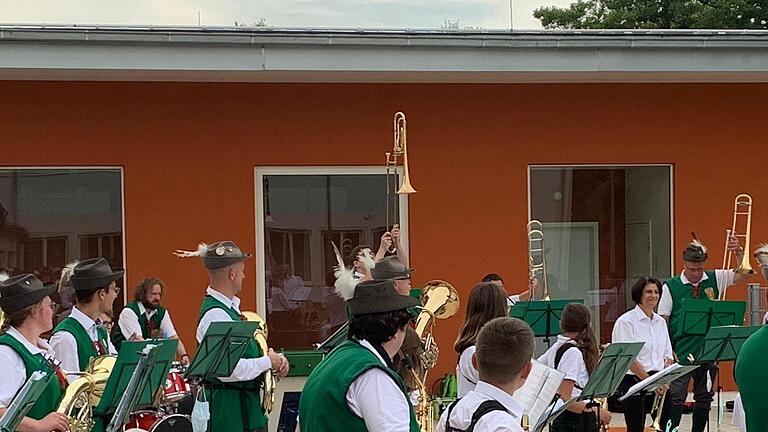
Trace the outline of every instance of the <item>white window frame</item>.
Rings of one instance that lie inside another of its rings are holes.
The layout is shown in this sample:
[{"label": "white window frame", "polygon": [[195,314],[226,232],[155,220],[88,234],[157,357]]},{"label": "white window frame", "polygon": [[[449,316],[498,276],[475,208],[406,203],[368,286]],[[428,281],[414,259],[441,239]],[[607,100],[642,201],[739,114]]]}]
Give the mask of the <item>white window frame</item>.
[{"label": "white window frame", "polygon": [[[266,277],[265,260],[263,254],[265,245],[264,230],[265,225],[263,204],[264,200],[263,183],[264,176],[277,175],[291,175],[295,176],[306,175],[386,175],[387,171],[385,166],[333,166],[305,167],[278,166],[280,167],[254,167],[255,208],[255,220],[256,242],[255,252],[256,282],[256,305],[257,313],[266,320],[267,316],[267,305],[265,281]],[[398,201],[399,213],[399,223],[401,231],[401,244],[410,257],[409,248],[408,199],[408,194],[401,194]],[[403,177],[402,169],[398,166],[398,177]],[[371,193],[382,193],[376,190]]]}]

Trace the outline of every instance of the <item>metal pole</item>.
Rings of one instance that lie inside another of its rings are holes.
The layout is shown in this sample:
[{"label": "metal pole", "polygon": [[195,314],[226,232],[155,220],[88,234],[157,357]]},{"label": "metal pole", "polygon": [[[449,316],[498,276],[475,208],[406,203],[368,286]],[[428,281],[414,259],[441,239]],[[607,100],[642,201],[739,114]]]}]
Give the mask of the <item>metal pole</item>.
[{"label": "metal pole", "polygon": [[762,317],[760,313],[760,298],[761,288],[759,283],[750,283],[746,286],[748,287],[749,311],[750,321],[750,325],[762,325]]}]

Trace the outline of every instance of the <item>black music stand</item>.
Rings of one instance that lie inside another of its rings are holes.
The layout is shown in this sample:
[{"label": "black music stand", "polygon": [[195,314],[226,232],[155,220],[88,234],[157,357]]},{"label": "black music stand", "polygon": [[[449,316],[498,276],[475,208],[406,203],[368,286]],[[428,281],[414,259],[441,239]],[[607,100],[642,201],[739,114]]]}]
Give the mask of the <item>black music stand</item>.
[{"label": "black music stand", "polygon": [[560,334],[560,322],[563,310],[569,303],[583,303],[583,299],[571,299],[569,300],[535,301],[523,302],[519,302],[512,306],[509,311],[509,316],[520,319],[528,323],[534,333],[535,337],[544,337],[544,341],[550,348],[550,337]]}]

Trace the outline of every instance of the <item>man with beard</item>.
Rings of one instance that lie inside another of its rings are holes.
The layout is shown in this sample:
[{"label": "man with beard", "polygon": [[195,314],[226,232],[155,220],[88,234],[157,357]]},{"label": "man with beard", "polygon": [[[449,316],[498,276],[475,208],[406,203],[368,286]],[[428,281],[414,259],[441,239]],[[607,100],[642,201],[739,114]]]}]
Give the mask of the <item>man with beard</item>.
[{"label": "man with beard", "polygon": [[[113,328],[111,336],[113,344],[119,350],[123,340],[139,341],[150,339],[179,339],[168,311],[160,304],[165,288],[163,281],[157,278],[146,277],[137,285],[134,300],[125,306],[119,316],[117,325]],[[188,365],[189,359],[181,339],[178,343],[177,354],[182,362]]]}]

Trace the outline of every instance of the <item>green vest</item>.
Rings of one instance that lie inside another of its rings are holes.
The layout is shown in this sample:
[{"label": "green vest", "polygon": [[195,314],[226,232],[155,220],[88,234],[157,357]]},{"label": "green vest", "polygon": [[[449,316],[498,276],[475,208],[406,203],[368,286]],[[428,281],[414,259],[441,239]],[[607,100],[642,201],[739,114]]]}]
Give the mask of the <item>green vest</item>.
[{"label": "green vest", "polygon": [[[146,340],[153,338],[150,333],[149,322],[152,322],[153,329],[159,330],[163,318],[164,318],[166,311],[163,307],[158,307],[150,319],[147,319],[146,313],[141,313],[140,311],[138,302],[133,301],[125,305],[125,308],[129,309],[137,316],[142,332],[142,338]],[[116,349],[119,351],[122,343],[125,339],[119,325],[115,325],[111,333],[111,340]]]},{"label": "green vest", "polygon": [[765,366],[765,356],[768,351],[768,325],[765,325],[748,338],[739,351],[735,364],[735,379],[739,389],[746,416],[747,431],[768,431],[768,411],[764,408],[768,402],[768,395],[765,391],[766,383],[768,383],[768,370]]},{"label": "green vest", "polygon": [[349,408],[346,401],[346,395],[350,386],[357,378],[370,369],[378,368],[386,372],[403,392],[403,396],[408,402],[410,409],[410,432],[419,432],[419,427],[403,381],[396,372],[382,364],[380,359],[367,348],[354,341],[347,340],[336,347],[321,361],[308,378],[301,395],[299,407],[299,421],[302,432],[367,432],[364,420],[353,413]]},{"label": "green vest", "polygon": [[[679,275],[666,281],[673,303],[673,307],[669,319],[669,326],[670,338],[675,352],[679,358],[680,364],[690,364],[687,358],[689,354],[696,355],[704,342],[705,336],[689,336],[681,337],[678,333],[678,328],[682,317],[680,314],[684,300],[695,298],[693,295],[693,286],[690,284],[684,284]],[[703,280],[699,283],[699,299],[708,299],[704,289],[712,288],[714,300],[719,296],[715,271],[706,271],[707,279]]]},{"label": "green vest", "polygon": [[[267,424],[267,418],[262,410],[259,390],[263,380],[259,377],[250,381],[225,383],[213,378],[206,386],[206,395],[210,405],[210,417],[209,432],[224,432],[249,430],[265,428]],[[202,304],[198,319],[198,323],[209,310],[217,308],[225,310],[233,321],[241,321],[239,313],[211,296],[206,296]],[[261,357],[263,355],[256,341],[251,338],[241,358],[245,359]]]},{"label": "green vest", "polygon": [[[91,358],[99,356],[94,344],[86,330],[75,318],[67,317],[57,325],[52,334],[55,334],[60,331],[65,331],[73,335],[76,342],[79,365],[79,371],[84,372]],[[109,354],[109,341],[107,332],[102,326],[97,326],[97,338],[106,351],[106,354]]]},{"label": "green vest", "polygon": [[[26,416],[38,420],[56,410],[63,396],[63,390],[59,381],[58,377],[54,375],[50,380],[46,388],[29,411]],[[24,363],[26,372],[25,380],[29,378],[34,371],[52,371],[43,355],[39,354],[32,354],[24,345],[11,335],[3,333],[0,337],[0,345],[6,345],[13,349],[21,358]]]}]

